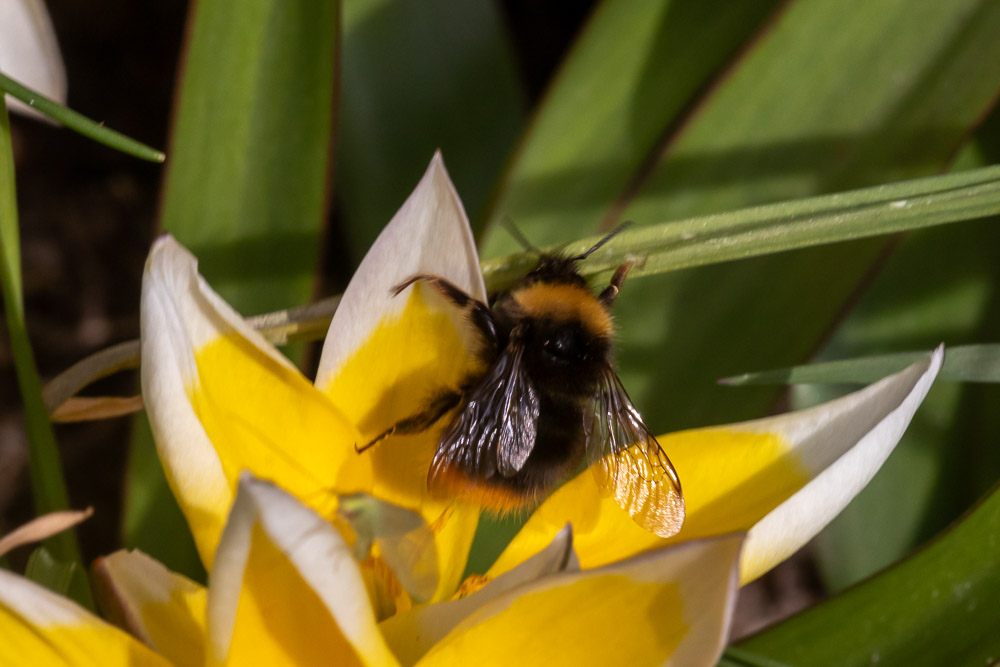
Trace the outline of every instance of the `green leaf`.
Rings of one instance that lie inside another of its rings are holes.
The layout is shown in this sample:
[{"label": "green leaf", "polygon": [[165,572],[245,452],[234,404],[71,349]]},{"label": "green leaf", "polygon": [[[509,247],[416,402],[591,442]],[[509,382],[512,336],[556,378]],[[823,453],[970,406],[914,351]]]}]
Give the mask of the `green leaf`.
[{"label": "green leaf", "polygon": [[[743,15],[735,27],[719,24],[734,10],[710,3],[676,2],[637,12],[634,3],[604,3],[594,15],[538,113],[502,189],[493,220],[509,214],[535,244],[575,238],[624,218],[642,225],[932,173],[946,165],[958,144],[994,101],[1000,80],[1000,47],[994,37],[1000,23],[996,4],[979,0],[870,3],[854,0],[847,2],[789,2],[703,99],[693,99],[744,35],[759,23]],[[654,428],[662,430],[757,416],[774,400],[774,390],[720,391],[713,380],[749,363],[764,367],[789,365],[802,359],[828,330],[885,244],[877,241],[804,251],[628,283],[617,305],[622,377]],[[639,80],[652,83],[647,91],[673,89],[660,78],[687,66],[703,74],[696,85],[678,84],[683,92],[680,102],[637,104]],[[485,245],[487,257],[514,245],[496,230]],[[685,123],[676,123],[668,109],[694,109]],[[605,156],[618,150],[640,154],[642,159],[616,160]],[[652,48],[662,35],[673,35],[675,47]],[[627,135],[645,122],[656,125],[658,131]],[[663,151],[649,176],[642,168],[657,151]],[[708,14],[691,27],[681,19],[702,12]],[[609,179],[619,184],[611,197],[602,194]],[[856,222],[859,229],[867,224],[863,213]]]},{"label": "green leaf", "polygon": [[439,147],[471,219],[478,219],[523,121],[523,101],[498,5],[488,0],[422,0],[419,4],[403,0],[345,0],[343,4],[342,84],[337,174],[341,224],[347,236],[355,266],[423,173],[434,151]]},{"label": "green leaf", "polygon": [[[240,311],[249,315],[307,302],[311,296],[327,205],[339,7],[334,0],[204,0],[193,5],[165,183],[161,225],[199,256],[201,270],[216,290]],[[178,525],[179,512],[157,465],[152,465],[153,445],[144,426],[138,426],[135,434],[130,471],[125,542],[143,549],[182,572],[197,573],[202,568],[188,539],[160,540],[155,531]]]},{"label": "green leaf", "polygon": [[165,161],[165,154],[161,151],[154,149],[104,126],[30,89],[0,73],[0,91],[5,92],[72,130],[97,142],[119,151],[147,161],[160,162]]},{"label": "green leaf", "polygon": [[785,663],[767,658],[761,656],[741,648],[731,646],[726,648],[720,661],[717,663],[719,667],[792,667]]},{"label": "green leaf", "polygon": [[[29,472],[35,511],[39,515],[68,508],[68,498],[57,445],[42,395],[42,387],[26,327],[21,278],[20,248],[13,154],[8,116],[4,96],[0,93],[0,288],[2,292],[6,327],[22,402],[29,450]],[[57,558],[68,563],[80,562],[80,553],[73,531],[65,531],[48,539],[45,543]],[[74,589],[77,601],[92,609],[93,601],[86,579],[82,577]]]},{"label": "green leaf", "polygon": [[[905,352],[797,366],[790,368],[744,374],[721,379],[720,383],[732,386],[752,384],[862,383],[871,383],[901,370],[919,359],[926,357],[927,351],[919,352]],[[1000,344],[983,344],[979,345],[949,347],[946,351],[946,357],[937,381],[1000,383]]]},{"label": "green leaf", "polygon": [[535,245],[546,245],[597,233],[613,212],[619,197],[681,119],[698,94],[720,72],[766,18],[781,3],[774,0],[749,0],[735,3],[722,0],[688,0],[660,1],[605,0],[596,8],[544,97],[505,177],[491,215],[492,229],[481,247],[486,258],[516,251],[518,243],[495,223],[509,216]]},{"label": "green leaf", "polygon": [[59,594],[64,595],[68,593],[75,574],[79,573],[80,568],[78,562],[66,562],[55,558],[49,550],[44,547],[38,547],[30,554],[25,571],[25,577]]},{"label": "green leaf", "polygon": [[1000,493],[993,492],[958,524],[916,554],[877,577],[739,644],[739,648],[793,665],[903,665],[915,667],[922,665],[978,666],[992,664],[1000,652],[1000,633],[996,632],[1000,618],[996,602],[1000,595],[1000,553],[995,540],[1000,531]]},{"label": "green leaf", "polygon": [[334,0],[207,0],[192,6],[193,14],[167,168],[161,224],[199,257],[206,278],[233,306],[249,315],[305,302],[310,294],[318,259],[319,239],[325,218],[335,72],[338,5]]}]

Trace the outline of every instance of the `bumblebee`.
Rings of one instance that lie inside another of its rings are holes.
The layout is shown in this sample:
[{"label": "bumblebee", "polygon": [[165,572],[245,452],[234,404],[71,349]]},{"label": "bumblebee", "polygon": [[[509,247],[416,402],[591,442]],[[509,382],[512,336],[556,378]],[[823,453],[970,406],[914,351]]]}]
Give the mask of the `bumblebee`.
[{"label": "bumblebee", "polygon": [[537,265],[513,288],[492,297],[492,308],[441,277],[423,274],[413,276],[393,289],[396,296],[415,283],[426,283],[459,309],[479,334],[481,366],[455,389],[443,390],[431,399],[423,411],[398,422],[357,451],[363,451],[391,435],[424,432],[450,412],[456,410],[437,447],[428,474],[428,488],[433,496],[463,498],[500,514],[533,505],[586,462],[593,468],[597,482],[642,527],[664,538],[676,534],[684,521],[684,504],[678,475],[629,397],[612,365],[614,328],[610,310],[632,264],[619,266],[606,289],[595,295],[575,267],[616,234],[620,227],[582,254],[570,257],[540,253]]}]

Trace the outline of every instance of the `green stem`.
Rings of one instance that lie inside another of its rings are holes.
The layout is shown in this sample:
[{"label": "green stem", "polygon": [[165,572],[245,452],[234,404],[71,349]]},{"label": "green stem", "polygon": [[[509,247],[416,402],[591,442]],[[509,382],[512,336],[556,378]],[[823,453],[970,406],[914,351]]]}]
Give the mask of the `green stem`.
[{"label": "green stem", "polygon": [[[42,387],[25,325],[19,249],[19,236],[14,167],[10,129],[5,100],[0,94],[0,279],[6,320],[18,384],[22,398],[29,449],[29,469],[36,514],[40,514],[68,508],[68,498],[55,437],[42,396]],[[80,562],[80,553],[73,531],[65,531],[47,540],[46,544],[57,558],[65,562]],[[90,601],[90,592],[88,586],[84,601]]]},{"label": "green stem", "polygon": [[0,73],[0,89],[54,120],[86,137],[117,150],[141,159],[154,162],[164,162],[165,154],[98,123],[30,89]]}]

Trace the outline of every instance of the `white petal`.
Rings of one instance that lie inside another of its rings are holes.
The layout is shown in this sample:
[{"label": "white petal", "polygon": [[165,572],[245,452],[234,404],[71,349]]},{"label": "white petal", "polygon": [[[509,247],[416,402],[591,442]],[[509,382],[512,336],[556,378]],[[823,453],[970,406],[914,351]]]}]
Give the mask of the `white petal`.
[{"label": "white petal", "polygon": [[[148,258],[143,281],[141,309],[142,360],[141,371],[143,396],[159,454],[172,489],[190,525],[203,561],[210,570],[214,550],[232,503],[238,472],[245,467],[280,480],[287,486],[298,489],[291,481],[302,478],[307,488],[329,487],[330,479],[320,477],[321,473],[340,474],[336,467],[318,465],[319,460],[332,459],[333,448],[312,447],[312,439],[353,442],[357,435],[322,395],[303,378],[297,369],[227,304],[198,276],[196,259],[170,236],[158,238]],[[207,360],[203,354],[208,349],[219,353]],[[307,450],[317,454],[316,460],[305,458]],[[328,430],[310,432],[317,425]]]},{"label": "white petal", "polygon": [[[224,519],[218,508],[232,506],[232,495],[221,462],[188,398],[187,389],[198,377],[194,351],[220,334],[219,318],[212,317],[216,311],[220,314],[224,327],[246,328],[241,319],[206,285],[197,272],[197,259],[170,236],[166,235],[156,240],[147,260],[143,279],[141,302],[141,380],[143,397],[155,441],[174,495],[179,498],[196,539],[203,562],[210,568],[214,543],[222,529]],[[208,524],[199,529],[198,520]],[[212,537],[200,535],[201,530]]]},{"label": "white petal", "polygon": [[[684,488],[687,516],[682,530],[668,541],[674,543],[737,531],[750,531],[743,553],[742,575],[744,583],[767,571],[807,542],[865,486],[895,446],[940,368],[943,352],[939,350],[928,359],[849,396],[807,410],[766,419],[668,434],[658,439],[676,467]],[[559,488],[538,508],[491,569],[493,573],[506,571],[544,546],[566,521],[573,523],[575,548],[585,569],[610,563],[662,544],[661,539],[637,526],[610,498],[601,494],[586,470]]]},{"label": "white petal", "polygon": [[[40,0],[0,0],[0,71],[26,86],[64,105],[67,92],[66,74],[53,27],[44,3]],[[41,114],[19,101],[7,96],[6,100],[11,110],[42,118]]]}]

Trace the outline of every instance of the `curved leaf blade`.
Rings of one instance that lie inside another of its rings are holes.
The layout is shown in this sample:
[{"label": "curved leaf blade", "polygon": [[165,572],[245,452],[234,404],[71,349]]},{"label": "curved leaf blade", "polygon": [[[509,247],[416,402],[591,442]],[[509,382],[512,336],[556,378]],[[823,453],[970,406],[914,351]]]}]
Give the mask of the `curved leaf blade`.
[{"label": "curved leaf blade", "polygon": [[1000,597],[1000,551],[996,547],[996,537],[1000,532],[1000,493],[993,491],[959,523],[912,557],[876,577],[739,644],[739,648],[794,665],[871,665],[876,659],[880,665],[989,665],[1000,653],[1000,610],[994,602]]}]

